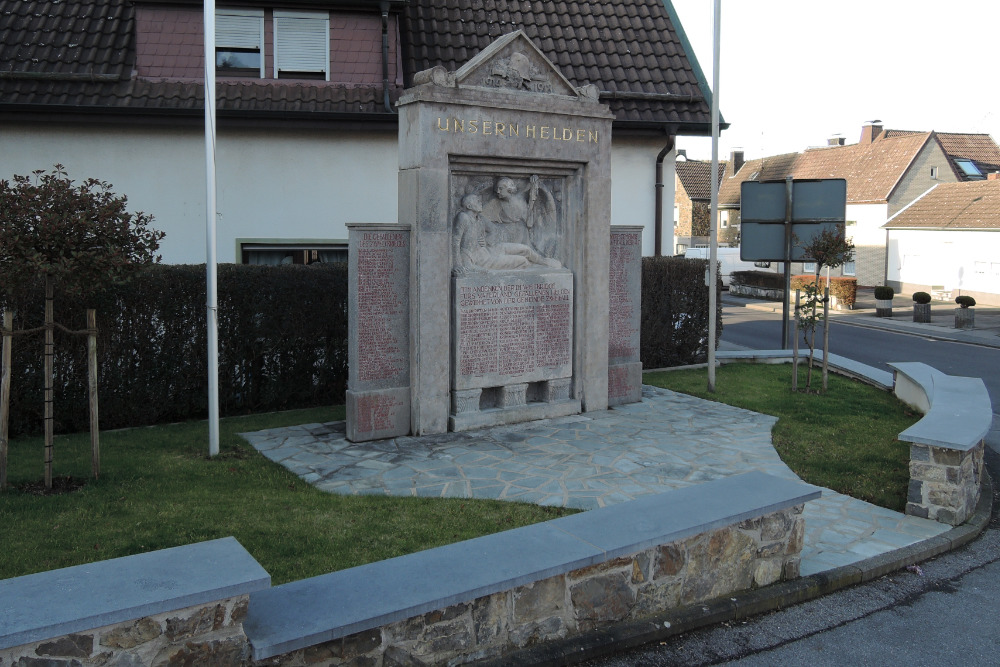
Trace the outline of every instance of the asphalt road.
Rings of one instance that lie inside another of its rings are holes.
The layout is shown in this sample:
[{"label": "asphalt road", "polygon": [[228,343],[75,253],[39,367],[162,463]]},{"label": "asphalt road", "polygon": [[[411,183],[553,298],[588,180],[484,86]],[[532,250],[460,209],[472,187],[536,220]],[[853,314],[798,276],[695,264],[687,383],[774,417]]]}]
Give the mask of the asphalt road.
[{"label": "asphalt road", "polygon": [[[805,603],[737,623],[718,625],[682,635],[661,643],[586,663],[590,667],[651,667],[713,665],[768,666],[904,666],[911,667],[957,665],[975,667],[1000,665],[1000,494],[994,494],[994,517],[981,536],[966,546],[906,570]],[[1000,350],[891,333],[833,322],[831,326],[831,352],[886,370],[885,361],[923,361],[947,373],[984,378],[993,401],[994,428],[987,440],[987,464],[995,481],[1000,479],[1000,443],[997,414],[1000,397]],[[725,308],[723,341],[756,349],[780,348],[780,316],[729,307]]]}]

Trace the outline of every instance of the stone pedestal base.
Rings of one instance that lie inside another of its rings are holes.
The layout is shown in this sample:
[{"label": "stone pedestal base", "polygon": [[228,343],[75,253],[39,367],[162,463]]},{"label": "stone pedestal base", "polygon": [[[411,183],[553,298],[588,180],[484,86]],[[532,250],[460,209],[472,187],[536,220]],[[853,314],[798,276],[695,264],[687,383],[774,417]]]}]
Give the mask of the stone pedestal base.
[{"label": "stone pedestal base", "polygon": [[961,525],[974,511],[979,498],[984,452],[984,441],[967,451],[963,451],[929,445],[911,444],[910,477],[906,510],[906,514],[934,520],[952,525]]},{"label": "stone pedestal base", "polygon": [[410,387],[373,390],[356,392],[348,390],[346,394],[347,439],[352,442],[360,442],[408,435],[410,428]]},{"label": "stone pedestal base", "polygon": [[913,321],[919,323],[931,323],[931,305],[929,304],[914,304],[913,309]]},{"label": "stone pedestal base", "polygon": [[975,327],[974,310],[970,308],[955,308],[955,328],[960,329],[972,329]]},{"label": "stone pedestal base", "polygon": [[892,318],[892,299],[887,300],[875,299],[876,309],[876,317],[885,317]]},{"label": "stone pedestal base", "polygon": [[642,362],[632,362],[609,366],[609,396],[608,400],[609,406],[640,402],[642,398]]}]

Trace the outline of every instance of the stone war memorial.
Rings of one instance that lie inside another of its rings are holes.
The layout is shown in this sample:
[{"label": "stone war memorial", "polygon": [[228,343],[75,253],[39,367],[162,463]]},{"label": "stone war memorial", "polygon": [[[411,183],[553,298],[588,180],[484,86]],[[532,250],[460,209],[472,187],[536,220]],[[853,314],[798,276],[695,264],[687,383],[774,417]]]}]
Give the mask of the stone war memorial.
[{"label": "stone war memorial", "polygon": [[599,100],[596,86],[574,87],[520,31],[503,36],[454,73],[438,68],[419,73],[399,102],[399,224],[350,225],[349,382],[347,397],[347,436],[355,442],[407,435],[426,435],[570,415],[641,400],[639,345],[641,227],[610,227],[610,150],[612,114]]}]

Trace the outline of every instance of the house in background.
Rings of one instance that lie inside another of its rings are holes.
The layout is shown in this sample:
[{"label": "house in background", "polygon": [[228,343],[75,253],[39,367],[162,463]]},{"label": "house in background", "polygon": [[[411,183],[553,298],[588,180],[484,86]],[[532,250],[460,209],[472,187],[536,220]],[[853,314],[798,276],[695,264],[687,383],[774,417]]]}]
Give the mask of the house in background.
[{"label": "house in background", "polygon": [[[828,146],[803,152],[748,161],[720,186],[720,210],[738,210],[740,185],[744,181],[781,180],[788,176],[798,179],[844,178],[847,183],[847,233],[856,245],[855,260],[840,271],[843,275],[856,275],[859,285],[872,286],[884,284],[887,279],[887,247],[885,222],[935,185],[981,180],[1000,166],[1000,148],[988,135],[884,130],[879,124],[866,124],[858,144],[844,145],[842,138],[832,139]],[[792,271],[810,272],[812,267],[795,264]]]},{"label": "house in background", "polygon": [[993,172],[985,180],[939,184],[924,193],[908,206],[891,217],[886,224],[888,256],[887,284],[900,291],[942,291],[948,299],[961,294],[973,296],[981,304],[1000,305],[1000,174]]},{"label": "house in background", "polygon": [[[216,13],[218,256],[220,262],[277,263],[339,260],[345,256],[348,222],[397,222],[398,125],[394,102],[416,73],[439,65],[454,71],[503,34],[521,29],[574,85],[595,84],[615,115],[612,138],[612,224],[643,225],[643,254],[673,253],[671,219],[663,220],[661,203],[673,201],[673,149],[675,135],[710,135],[710,91],[670,3],[659,0],[591,0],[555,4],[520,0],[469,2],[458,0],[244,0],[220,5]],[[205,262],[206,193],[203,112],[203,4],[198,0],[0,0],[0,179],[62,164],[74,180],[93,177],[110,182],[137,209],[155,215],[155,225],[167,233],[160,250],[170,263]]]},{"label": "house in background", "polygon": [[[686,159],[678,159],[675,163],[674,234],[674,253],[683,254],[688,248],[709,243],[710,233],[711,161],[690,160]],[[728,243],[723,237],[728,227],[728,218],[720,216],[719,244]],[[720,161],[718,174],[720,182],[729,165]],[[742,162],[742,152],[738,159]]]}]

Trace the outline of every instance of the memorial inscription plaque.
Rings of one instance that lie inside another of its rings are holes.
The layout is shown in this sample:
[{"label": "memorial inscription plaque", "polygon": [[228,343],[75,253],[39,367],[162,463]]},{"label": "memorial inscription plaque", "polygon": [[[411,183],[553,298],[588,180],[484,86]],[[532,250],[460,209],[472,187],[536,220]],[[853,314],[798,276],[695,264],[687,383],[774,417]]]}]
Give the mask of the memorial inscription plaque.
[{"label": "memorial inscription plaque", "polygon": [[347,418],[347,438],[352,441],[362,441],[408,434],[410,419],[409,306],[409,263],[410,233],[408,228],[396,225],[349,225],[349,374],[346,400]]},{"label": "memorial inscription plaque", "polygon": [[616,226],[611,228],[609,272],[609,406],[641,401],[642,366],[640,360],[641,294],[642,227]]}]

